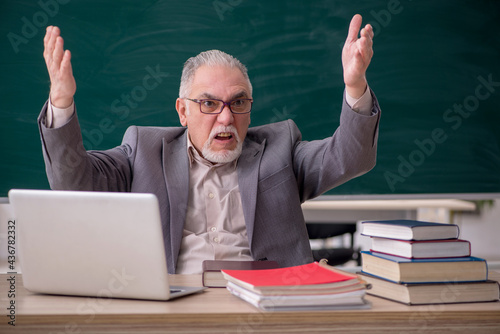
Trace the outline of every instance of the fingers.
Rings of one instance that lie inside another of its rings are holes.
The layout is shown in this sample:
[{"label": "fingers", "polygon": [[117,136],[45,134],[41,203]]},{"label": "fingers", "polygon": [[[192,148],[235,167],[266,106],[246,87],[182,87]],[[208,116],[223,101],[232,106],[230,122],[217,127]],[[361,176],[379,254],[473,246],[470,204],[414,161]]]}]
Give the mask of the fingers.
[{"label": "fingers", "polygon": [[373,29],[371,25],[369,24],[368,24],[361,30],[360,35],[362,37],[366,37],[370,39],[373,39],[374,35]]},{"label": "fingers", "polygon": [[51,35],[52,27],[53,26],[48,26],[46,30],[46,33],[43,40],[44,44],[44,52],[43,54],[45,58],[48,54],[48,43]]},{"label": "fingers", "polygon": [[[348,35],[346,40],[346,44],[355,44],[360,56],[366,61],[369,61],[373,54],[372,45],[373,47],[373,39],[374,35],[373,28],[369,23],[363,28],[361,30],[362,19],[361,15],[357,14],[353,16],[353,17],[350,23]],[[358,39],[358,33],[360,37]]]},{"label": "fingers", "polygon": [[370,48],[374,45],[373,44],[372,35],[364,29],[362,31],[359,41],[363,47]]},{"label": "fingers", "polygon": [[50,26],[47,29],[46,35],[44,39],[44,48],[45,46],[44,52],[44,56],[46,55],[48,59],[52,59],[52,55],[55,45],[56,40],[60,33],[59,28]]},{"label": "fingers", "polygon": [[355,15],[354,15],[350,23],[348,34],[346,41],[347,42],[355,42],[358,38],[358,34],[361,27],[362,21],[362,19],[361,15],[357,14]]},{"label": "fingers", "polygon": [[71,52],[68,50],[67,49],[64,53],[63,58],[61,62],[60,69],[60,71],[68,75],[72,75],[71,56]]},{"label": "fingers", "polygon": [[373,55],[373,48],[372,50],[373,43],[373,39],[374,35],[372,26],[368,24],[361,30],[360,34],[360,38],[356,41],[357,47],[358,50],[362,57],[365,61],[369,61]]},{"label": "fingers", "polygon": [[44,51],[43,55],[45,59],[46,65],[50,75],[52,75],[54,71],[56,71],[59,69],[61,60],[62,60],[64,52],[63,48],[64,44],[62,37],[60,37],[60,30],[58,27],[50,26],[46,29],[46,34],[44,38]]},{"label": "fingers", "polygon": [[55,47],[53,51],[51,68],[52,67],[56,68],[60,68],[60,64],[62,60],[64,53],[63,47],[64,43],[62,37],[58,36],[57,35],[55,43]]},{"label": "fingers", "polygon": [[46,32],[43,42],[44,40],[44,50],[43,54],[47,67],[48,68],[51,61],[52,53],[52,49],[53,49],[50,44],[50,41],[52,33],[52,26],[48,26]]}]

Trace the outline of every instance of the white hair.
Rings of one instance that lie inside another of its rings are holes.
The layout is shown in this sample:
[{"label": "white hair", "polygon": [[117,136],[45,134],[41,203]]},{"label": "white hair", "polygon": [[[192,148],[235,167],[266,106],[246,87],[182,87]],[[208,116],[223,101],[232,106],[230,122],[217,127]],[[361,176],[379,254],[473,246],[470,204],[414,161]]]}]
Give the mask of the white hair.
[{"label": "white hair", "polygon": [[188,97],[191,92],[191,86],[196,70],[200,67],[204,65],[212,67],[219,66],[225,66],[239,69],[242,73],[247,81],[250,91],[250,96],[252,93],[252,86],[248,74],[247,68],[239,60],[224,52],[217,50],[211,50],[202,52],[196,56],[190,58],[185,62],[182,73],[179,94],[180,99]]}]

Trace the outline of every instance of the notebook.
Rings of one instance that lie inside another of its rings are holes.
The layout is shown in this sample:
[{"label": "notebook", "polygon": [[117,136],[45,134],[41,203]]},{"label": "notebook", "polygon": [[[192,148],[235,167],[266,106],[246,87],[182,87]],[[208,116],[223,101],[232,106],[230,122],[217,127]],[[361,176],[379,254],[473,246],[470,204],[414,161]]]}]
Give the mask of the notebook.
[{"label": "notebook", "polygon": [[192,287],[170,286],[165,254],[158,199],[152,194],[67,191],[33,190],[14,189],[9,192],[9,200],[13,207],[16,220],[16,247],[25,289],[38,293],[113,298],[123,298],[153,300],[166,300],[201,291],[205,287]]}]

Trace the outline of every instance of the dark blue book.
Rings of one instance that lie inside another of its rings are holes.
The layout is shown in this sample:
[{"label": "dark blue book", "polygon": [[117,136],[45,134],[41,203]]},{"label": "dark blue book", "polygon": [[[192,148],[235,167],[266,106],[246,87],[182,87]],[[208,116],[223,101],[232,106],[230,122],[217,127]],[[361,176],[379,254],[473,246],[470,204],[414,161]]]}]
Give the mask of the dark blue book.
[{"label": "dark blue book", "polygon": [[366,221],[362,222],[362,230],[361,234],[366,236],[405,240],[426,240],[449,239],[455,239],[459,237],[459,227],[455,224],[446,224],[431,222],[427,222],[411,220],[382,220],[380,221]]},{"label": "dark blue book", "polygon": [[486,260],[478,257],[445,258],[423,259],[411,259],[385,254],[362,251],[362,272],[371,275],[385,279],[397,283],[426,283],[449,282],[465,282],[484,281],[488,279],[488,270]]}]

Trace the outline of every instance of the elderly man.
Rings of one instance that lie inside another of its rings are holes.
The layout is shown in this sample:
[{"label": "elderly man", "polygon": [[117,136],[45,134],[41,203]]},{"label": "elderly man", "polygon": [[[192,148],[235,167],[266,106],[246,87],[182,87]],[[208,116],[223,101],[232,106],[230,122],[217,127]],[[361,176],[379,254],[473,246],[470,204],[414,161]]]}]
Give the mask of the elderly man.
[{"label": "elderly man", "polygon": [[63,40],[57,27],[47,27],[44,56],[51,81],[50,97],[38,118],[48,178],[52,189],[139,192],[155,194],[159,200],[169,273],[200,273],[202,260],[209,259],[246,260],[275,260],[282,266],[297,265],[313,261],[301,207],[301,203],[368,171],[375,165],[380,110],[375,97],[367,84],[365,73],[372,56],[373,28],[368,24],[361,30],[361,17],[357,15],[352,18],[342,56],[346,89],[339,127],[332,137],[317,141],[304,142],[296,125],[290,120],[249,129],[252,103],[252,88],[245,66],[232,56],[217,50],[203,52],[185,62],[176,107],[182,127],[131,127],[126,131],[121,146],[105,151],[85,151],[73,99],[76,89],[70,61],[71,53],[63,48]]}]

